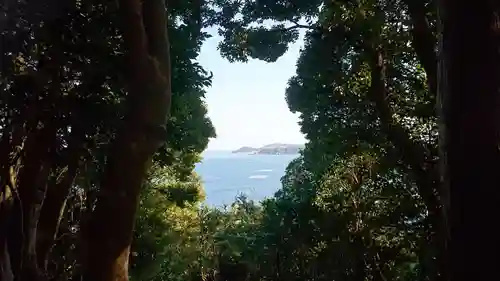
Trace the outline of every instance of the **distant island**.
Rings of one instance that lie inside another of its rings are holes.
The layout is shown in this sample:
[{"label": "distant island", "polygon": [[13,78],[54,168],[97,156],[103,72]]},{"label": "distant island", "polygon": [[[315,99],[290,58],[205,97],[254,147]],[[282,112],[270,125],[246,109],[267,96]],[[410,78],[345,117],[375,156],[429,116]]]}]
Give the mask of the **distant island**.
[{"label": "distant island", "polygon": [[244,146],[236,150],[232,151],[232,153],[238,153],[259,154],[268,154],[272,155],[291,154],[297,154],[304,148],[304,144],[289,144],[275,143],[256,148],[252,147]]}]

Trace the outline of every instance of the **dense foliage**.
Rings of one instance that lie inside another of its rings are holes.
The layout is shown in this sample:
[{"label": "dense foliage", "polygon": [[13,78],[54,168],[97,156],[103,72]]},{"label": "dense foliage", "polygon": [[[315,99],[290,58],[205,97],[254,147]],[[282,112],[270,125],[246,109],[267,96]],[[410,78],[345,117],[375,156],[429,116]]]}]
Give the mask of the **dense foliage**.
[{"label": "dense foliage", "polygon": [[[286,93],[290,110],[300,114],[302,131],[309,141],[300,157],[291,162],[282,180],[283,187],[274,197],[258,204],[240,199],[227,210],[209,210],[220,225],[200,234],[203,242],[212,241],[210,249],[216,249],[219,275],[222,280],[436,280],[440,278],[438,235],[439,209],[436,174],[437,146],[437,129],[435,107],[435,35],[436,16],[433,10],[433,2],[414,3],[410,1],[290,1],[277,2],[271,1],[216,1],[219,7],[215,21],[224,39],[219,46],[222,55],[233,61],[255,58],[273,62],[287,50],[287,46],[298,38],[299,30],[305,30],[305,44],[297,64],[297,74],[290,79]],[[199,256],[204,257],[206,244],[199,243]],[[206,213],[201,213],[198,218],[202,228]],[[194,272],[207,270],[199,263],[200,268]]]},{"label": "dense foliage", "polygon": [[[437,39],[437,0],[355,0],[349,1],[291,0],[91,1],[11,1],[0,2],[1,61],[0,70],[0,281],[84,280],[89,281],[163,280],[222,281],[283,281],[448,280],[447,254],[446,195],[440,187],[444,176],[463,180],[462,187],[471,182],[465,175],[441,173],[438,163],[438,115],[435,108],[438,94]],[[300,126],[307,139],[306,148],[288,166],[279,191],[273,197],[256,203],[243,196],[222,210],[203,206],[204,191],[201,180],[192,170],[215,132],[203,101],[205,90],[211,84],[211,75],[196,62],[202,43],[209,37],[204,28],[216,26],[223,38],[218,47],[222,56],[233,62],[254,59],[275,62],[304,31],[304,42],[294,75],[289,81],[285,96],[291,111],[300,114]],[[478,131],[466,126],[465,131],[482,133],[480,146],[471,135],[445,149],[461,168],[475,165],[470,174],[485,188],[482,176],[498,174],[498,131],[499,125],[487,118],[497,104],[493,98],[483,114],[474,102],[466,118],[478,117],[468,124],[451,110],[449,123],[483,125]],[[460,76],[452,66],[441,68],[455,75],[455,86],[466,80],[498,96],[498,83],[484,83],[480,75]],[[496,49],[485,55],[474,53],[485,67],[478,67],[478,73],[500,76],[500,66],[486,60],[499,54]],[[456,157],[458,151],[475,160],[490,153],[496,165],[476,161],[470,165]],[[456,58],[462,53],[445,44],[443,48]],[[474,143],[480,148],[471,153],[459,151]],[[477,5],[492,16],[500,10]],[[452,131],[444,128],[449,145]],[[459,97],[457,108],[466,109]]]},{"label": "dense foliage", "polygon": [[[1,106],[1,197],[0,242],[1,280],[76,280],[83,276],[89,280],[107,280],[112,275],[122,274],[120,269],[109,269],[108,264],[121,262],[111,251],[128,251],[122,243],[129,241],[138,191],[147,159],[153,156],[154,167],[163,171],[153,182],[170,181],[168,195],[175,203],[198,199],[197,178],[191,173],[210,137],[216,136],[203,100],[204,90],[210,84],[211,76],[195,61],[203,41],[207,37],[196,20],[199,15],[192,12],[192,3],[177,3],[170,6],[168,16],[168,39],[177,42],[170,47],[172,63],[158,73],[136,68],[134,64],[143,53],[130,46],[127,30],[133,23],[124,24],[120,17],[127,14],[127,3],[92,1],[78,1],[61,6],[55,2],[35,4],[22,1],[12,1],[5,7],[8,17],[2,20]],[[157,23],[145,22],[148,38],[153,42],[163,42],[150,27]],[[168,58],[161,52],[150,50],[144,61]],[[147,20],[161,22],[162,15],[148,15]],[[144,13],[163,10],[159,7],[144,7]],[[162,77],[171,77],[171,85],[164,86]],[[133,84],[138,82],[142,85],[138,90]],[[164,25],[158,33],[166,31]]]}]

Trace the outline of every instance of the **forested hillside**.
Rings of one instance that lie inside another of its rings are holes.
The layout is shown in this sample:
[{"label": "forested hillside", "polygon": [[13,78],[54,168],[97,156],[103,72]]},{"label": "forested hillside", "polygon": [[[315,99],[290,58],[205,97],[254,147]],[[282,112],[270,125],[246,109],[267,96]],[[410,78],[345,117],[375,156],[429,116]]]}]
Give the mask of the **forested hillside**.
[{"label": "forested hillside", "polygon": [[[105,1],[10,1],[2,1],[0,92],[0,280],[30,281],[69,280],[102,281],[150,280],[209,281],[308,281],[462,280],[448,264],[487,260],[464,234],[467,228],[486,234],[473,219],[481,217],[492,223],[495,213],[488,208],[500,197],[488,186],[498,184],[498,94],[500,69],[498,27],[499,4],[479,0],[469,7],[459,3],[444,16],[444,35],[438,48],[438,0],[374,0],[338,1],[304,0],[274,1],[193,0],[189,1],[131,0]],[[273,63],[286,52],[289,44],[299,39],[299,30],[305,31],[305,43],[285,93],[290,110],[300,114],[300,126],[308,142],[298,158],[290,163],[275,197],[256,203],[241,197],[226,209],[213,209],[203,206],[203,185],[192,169],[216,131],[207,116],[204,94],[213,77],[196,62],[208,27],[217,28],[221,37],[220,54],[232,62],[253,58]],[[448,246],[457,247],[458,240],[465,249],[451,259]],[[465,98],[464,89],[477,89],[484,94]],[[463,223],[457,218],[468,211],[485,216],[469,216]],[[438,49],[446,55],[438,69]],[[487,234],[483,240],[492,242],[495,234]],[[469,277],[478,272],[471,262]],[[471,182],[477,185],[473,191],[465,189]],[[494,254],[494,247],[480,247]],[[466,69],[465,63],[474,63],[474,68]],[[467,256],[465,251],[473,251],[478,255]],[[493,265],[483,271],[493,273]]]}]

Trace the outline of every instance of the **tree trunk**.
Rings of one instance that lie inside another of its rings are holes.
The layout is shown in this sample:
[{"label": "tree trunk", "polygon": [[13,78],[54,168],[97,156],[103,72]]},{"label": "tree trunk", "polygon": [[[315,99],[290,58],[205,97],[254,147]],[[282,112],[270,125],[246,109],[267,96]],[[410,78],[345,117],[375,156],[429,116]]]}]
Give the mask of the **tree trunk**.
[{"label": "tree trunk", "polygon": [[442,26],[441,58],[439,85],[442,116],[441,146],[445,181],[449,196],[446,203],[449,227],[449,249],[448,253],[451,264],[451,280],[489,280],[498,274],[499,250],[498,233],[494,228],[500,214],[498,207],[500,200],[500,73],[500,1],[479,0],[475,1],[460,1],[442,0],[440,4],[440,18]]},{"label": "tree trunk", "polygon": [[7,243],[7,235],[9,228],[9,221],[13,200],[9,190],[9,192],[5,191],[7,192],[0,194],[1,203],[0,201],[0,280],[5,281],[13,281],[13,273],[10,261],[10,256]]},{"label": "tree trunk", "polygon": [[353,272],[352,273],[352,279],[350,280],[357,281],[362,281],[366,280],[366,263],[365,258],[366,248],[359,233],[353,233],[352,241],[351,241],[353,249],[354,254],[352,267]]},{"label": "tree trunk", "polygon": [[443,256],[445,239],[444,232],[442,205],[439,196],[439,190],[440,180],[437,166],[432,159],[433,156],[422,144],[411,139],[408,131],[393,118],[393,112],[388,100],[388,96],[387,89],[385,85],[385,69],[384,58],[381,50],[376,48],[366,49],[372,55],[370,60],[371,74],[371,87],[369,95],[375,106],[379,115],[383,128],[387,134],[388,138],[399,151],[405,164],[409,166],[414,177],[419,193],[427,209],[429,227],[427,231],[427,237],[426,242],[433,253],[431,256],[432,260],[423,262],[423,265],[427,274],[431,280],[446,280],[446,260]]},{"label": "tree trunk", "polygon": [[56,129],[54,125],[48,122],[44,127],[35,131],[26,139],[25,150],[22,160],[22,167],[19,173],[17,191],[18,195],[15,199],[10,218],[14,226],[10,230],[10,236],[8,237],[9,249],[15,280],[38,280],[42,275],[36,264],[36,227],[40,212],[40,208],[44,197],[47,180],[51,165],[47,162],[50,149],[53,145],[56,135]]},{"label": "tree trunk", "polygon": [[170,60],[166,24],[166,7],[163,0],[142,1],[138,0],[121,0],[119,3],[122,15],[124,42],[127,54],[127,69],[129,73],[129,96],[127,101],[130,107],[124,123],[111,147],[110,157],[100,185],[100,189],[95,208],[91,215],[87,229],[84,233],[86,251],[85,256],[84,281],[128,281],[128,261],[136,210],[141,186],[149,160],[165,138],[165,125],[170,106]]},{"label": "tree trunk", "polygon": [[66,204],[66,200],[77,173],[82,153],[82,147],[84,140],[84,136],[83,131],[76,128],[73,128],[64,160],[64,163],[67,163],[67,170],[61,180],[53,185],[48,187],[43,203],[37,228],[37,237],[36,246],[38,267],[46,272],[50,252],[55,240],[58,231],[61,218],[63,212]]}]

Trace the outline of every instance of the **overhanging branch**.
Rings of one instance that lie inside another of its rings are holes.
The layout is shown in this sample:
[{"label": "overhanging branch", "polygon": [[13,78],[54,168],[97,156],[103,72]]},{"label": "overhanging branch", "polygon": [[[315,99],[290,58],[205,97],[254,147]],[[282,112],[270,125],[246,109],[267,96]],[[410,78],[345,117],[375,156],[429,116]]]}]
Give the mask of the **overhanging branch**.
[{"label": "overhanging branch", "polygon": [[435,166],[431,161],[431,155],[423,145],[411,139],[409,132],[399,123],[393,117],[393,112],[388,100],[388,95],[385,83],[385,67],[383,55],[381,50],[377,48],[366,49],[370,55],[369,63],[371,70],[371,83],[369,97],[375,105],[377,111],[379,115],[383,128],[386,133],[388,138],[400,152],[404,162],[409,166],[415,175],[416,180],[419,191],[430,213],[437,215],[439,212],[440,206],[436,192],[435,185],[438,178]]},{"label": "overhanging branch", "polygon": [[426,72],[429,86],[431,94],[435,97],[437,92],[437,58],[435,48],[435,44],[436,40],[433,34],[428,20],[426,16],[426,9],[424,5],[426,3],[422,0],[405,0],[413,27],[411,32],[413,39],[412,43],[418,58],[423,67]]}]

